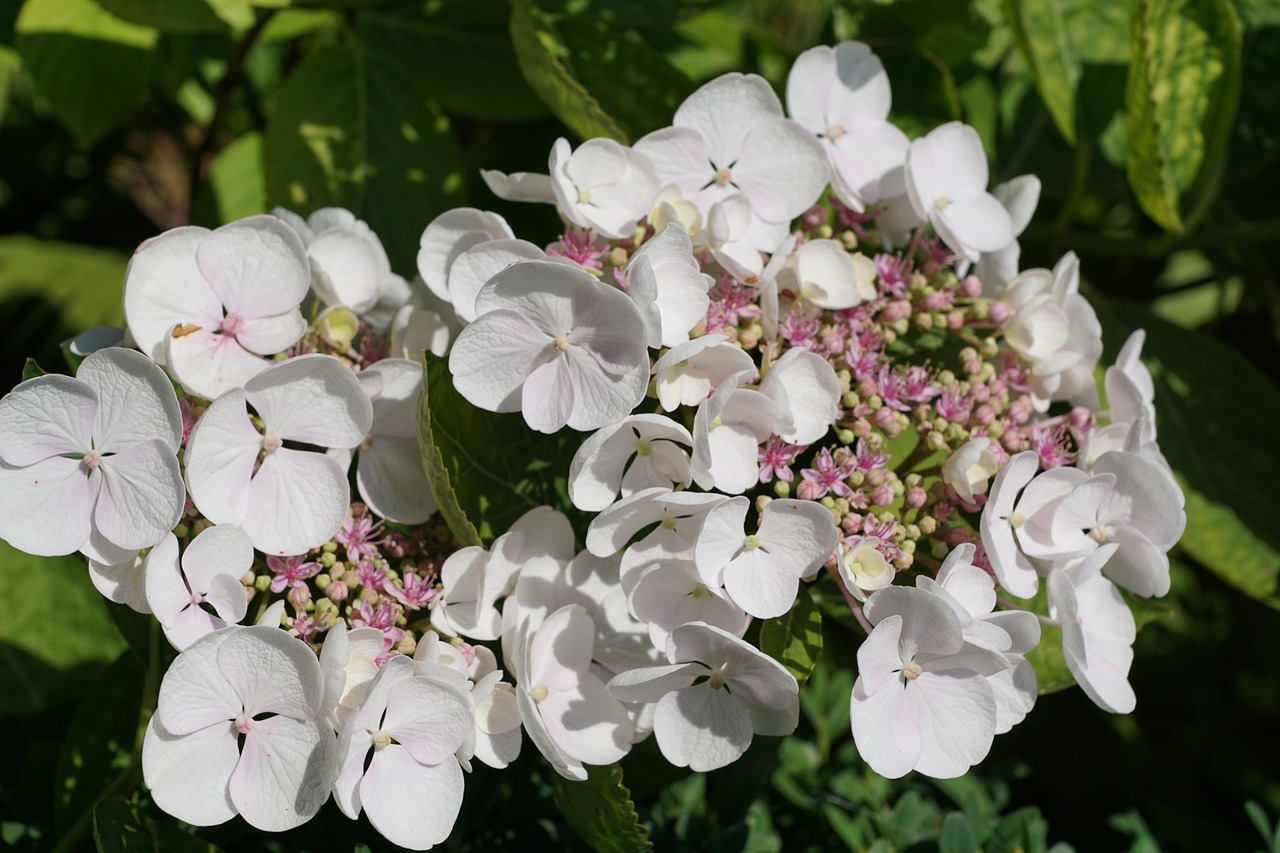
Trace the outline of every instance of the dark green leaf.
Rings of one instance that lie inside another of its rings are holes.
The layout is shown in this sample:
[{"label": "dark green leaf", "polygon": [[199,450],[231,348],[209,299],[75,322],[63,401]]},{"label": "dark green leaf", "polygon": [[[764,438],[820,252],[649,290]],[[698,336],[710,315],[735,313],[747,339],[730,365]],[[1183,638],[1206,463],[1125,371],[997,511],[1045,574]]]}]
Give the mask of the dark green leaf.
[{"label": "dark green leaf", "polygon": [[617,27],[660,27],[667,26],[681,19],[696,15],[717,4],[720,0],[545,0],[540,4],[546,12],[558,14],[570,14],[579,19],[594,20]]},{"label": "dark green leaf", "polygon": [[976,853],[978,847],[969,824],[964,815],[958,812],[950,812],[944,820],[938,842],[940,853]]},{"label": "dark green leaf", "polygon": [[129,767],[138,727],[145,670],[133,656],[125,655],[102,671],[84,695],[63,738],[55,779],[54,825],[62,833],[83,813],[91,809],[106,787]]},{"label": "dark green leaf", "polygon": [[424,469],[441,512],[455,537],[464,544],[486,543],[507,530],[522,514],[537,506],[550,505],[568,513],[571,519],[578,515],[567,499],[567,470],[580,438],[568,430],[545,436],[528,427],[520,414],[496,414],[473,407],[454,388],[446,360],[428,353],[424,354],[424,386],[419,419],[419,442],[423,452]]},{"label": "dark green leaf", "polygon": [[86,146],[126,117],[144,96],[155,62],[156,30],[128,23],[114,16],[90,0],[27,0],[16,22],[17,46],[25,67],[60,119]]},{"label": "dark green leaf", "polygon": [[1005,0],[1006,14],[1017,46],[1030,69],[1036,86],[1047,108],[1065,139],[1072,144],[1076,142],[1075,112],[1076,94],[1080,71],[1069,40],[1062,0]]},{"label": "dark green leaf", "polygon": [[[213,8],[215,4],[201,0],[95,0],[98,4],[122,20],[166,32],[182,33],[219,32],[228,30],[228,22]],[[243,21],[244,14],[248,12],[248,20],[252,23],[252,12],[249,0],[218,0],[216,5],[224,7],[227,13],[234,16],[239,12],[238,20]]]},{"label": "dark green leaf", "polygon": [[692,81],[634,31],[624,30],[596,20],[573,18],[557,20],[525,0],[515,0],[511,21],[511,36],[522,73],[535,92],[564,124],[581,138],[605,136],[627,144],[645,133],[668,125],[676,108],[694,88]]},{"label": "dark green leaf", "polygon": [[420,46],[408,36],[384,44],[365,40],[368,33],[360,31],[341,43],[324,46],[310,52],[285,82],[279,95],[279,108],[267,128],[264,149],[268,203],[305,213],[322,206],[343,206],[368,222],[381,238],[397,272],[412,272],[421,231],[437,214],[464,201],[460,155],[448,122],[434,100],[434,90],[423,71],[425,64]]},{"label": "dark green leaf", "polygon": [[43,370],[35,360],[31,358],[27,358],[24,364],[21,377],[23,382],[41,376],[46,375],[47,371]]},{"label": "dark green leaf", "polygon": [[1272,381],[1240,353],[1210,337],[1170,324],[1138,306],[1110,302],[1099,312],[1109,353],[1115,351],[1136,327],[1147,331],[1142,357],[1154,376],[1159,446],[1176,474],[1186,496],[1187,527],[1180,546],[1227,583],[1270,606],[1280,608],[1280,533],[1275,524],[1280,504],[1270,483],[1262,473],[1276,468],[1273,447],[1280,416],[1280,393]]},{"label": "dark green leaf", "polygon": [[573,782],[553,773],[553,784],[555,800],[565,817],[578,833],[586,844],[599,853],[629,853],[652,850],[647,831],[639,821],[629,790],[622,783],[622,770],[617,764],[604,767],[588,766],[588,779],[583,782]]},{"label": "dark green leaf", "polygon": [[1216,187],[1240,95],[1242,35],[1239,20],[1229,0],[1135,0],[1131,28],[1131,60],[1126,95],[1127,170],[1129,182],[1144,211],[1164,229],[1179,233],[1186,229],[1185,213],[1197,211]]},{"label": "dark green leaf", "polygon": [[792,609],[783,616],[764,620],[761,625],[759,646],[761,650],[785,666],[802,686],[809,677],[822,651],[823,641],[821,612],[815,604],[807,586],[803,586]]},{"label": "dark green leaf", "polygon": [[145,818],[136,805],[121,799],[107,799],[99,802],[94,809],[94,839],[99,853],[221,853],[216,846],[184,831],[179,826]]}]

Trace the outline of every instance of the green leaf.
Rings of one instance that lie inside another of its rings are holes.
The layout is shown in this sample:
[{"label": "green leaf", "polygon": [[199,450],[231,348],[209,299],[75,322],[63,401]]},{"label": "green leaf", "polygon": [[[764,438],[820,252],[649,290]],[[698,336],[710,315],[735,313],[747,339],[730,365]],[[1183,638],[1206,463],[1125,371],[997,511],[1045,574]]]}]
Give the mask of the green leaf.
[{"label": "green leaf", "polygon": [[420,401],[419,438],[425,472],[440,510],[454,536],[464,545],[487,543],[504,532],[526,511],[547,504],[567,513],[571,520],[582,518],[568,500],[566,478],[572,456],[581,440],[569,430],[547,435],[532,430],[518,413],[496,414],[473,407],[454,388],[446,359],[424,353],[424,392]]},{"label": "green leaf", "polygon": [[[163,32],[184,33],[225,32],[229,26],[229,20],[219,15],[226,14],[232,20],[243,25],[244,13],[248,12],[248,22],[252,23],[251,4],[246,0],[217,0],[216,4],[204,0],[95,0],[98,4],[117,17],[127,22],[156,29]],[[215,10],[214,5],[224,7],[222,12]]]},{"label": "green leaf", "polygon": [[975,853],[979,848],[973,836],[973,832],[964,815],[958,812],[950,812],[944,820],[938,840],[939,853]]},{"label": "green leaf", "polygon": [[421,47],[412,37],[399,38],[384,44],[369,40],[370,31],[358,30],[340,43],[323,46],[310,52],[286,80],[278,97],[279,106],[266,131],[264,150],[268,203],[305,213],[322,206],[343,206],[368,223],[383,241],[395,270],[409,274],[413,269],[422,229],[438,214],[463,202],[464,186],[459,152],[448,123],[434,99],[434,88],[424,74]]},{"label": "green leaf", "polygon": [[129,767],[138,727],[145,671],[135,657],[124,655],[100,673],[80,702],[63,737],[55,778],[54,824],[63,833],[83,813],[91,809],[106,787]]},{"label": "green leaf", "polygon": [[1062,0],[1005,0],[1006,15],[1017,46],[1030,69],[1036,86],[1049,112],[1065,139],[1074,146],[1076,140],[1075,113],[1076,94],[1080,71],[1069,41]]},{"label": "green leaf", "polygon": [[47,374],[47,371],[43,370],[33,358],[27,358],[24,364],[22,375],[22,381],[26,381],[30,379],[39,377]]},{"label": "green leaf", "polygon": [[761,625],[759,645],[761,650],[786,667],[802,686],[809,677],[822,651],[823,643],[821,612],[815,604],[807,586],[802,586],[796,601],[789,612],[780,617],[764,620]]},{"label": "green leaf", "polygon": [[119,123],[142,101],[156,62],[154,51],[158,31],[123,21],[90,0],[26,0],[16,21],[16,45],[25,67],[58,116],[86,146]]},{"label": "green leaf", "polygon": [[1197,212],[1211,197],[1220,174],[1240,95],[1242,38],[1240,22],[1229,0],[1134,0],[1131,28],[1131,61],[1126,92],[1127,173],[1130,184],[1143,210],[1164,229],[1181,234],[1186,228],[1185,211]]},{"label": "green leaf", "polygon": [[1114,353],[1134,328],[1146,329],[1143,359],[1153,374],[1159,445],[1186,495],[1187,526],[1180,547],[1227,583],[1254,598],[1280,610],[1280,533],[1274,521],[1280,514],[1280,501],[1264,472],[1275,470],[1274,443],[1280,416],[1280,394],[1272,380],[1239,352],[1207,336],[1174,325],[1137,306],[1113,302],[1099,310],[1108,352]]},{"label": "green leaf", "polygon": [[[0,541],[0,587],[14,592],[0,625],[0,676],[10,688],[0,693],[0,715],[33,713],[52,705],[56,699],[82,689],[85,670],[117,659],[126,645],[110,620],[107,604],[90,582],[84,559],[78,556],[45,558],[28,555]],[[59,618],[49,618],[54,607]]]},{"label": "green leaf", "polygon": [[261,133],[254,131],[240,137],[218,153],[210,169],[207,187],[212,209],[209,225],[213,226],[251,215],[266,212],[266,193],[263,169],[263,138]]},{"label": "green leaf", "polygon": [[104,799],[94,807],[94,839],[99,853],[220,853],[219,848],[185,831],[176,825],[145,818],[136,805],[121,799]]},{"label": "green leaf", "polygon": [[640,823],[629,791],[622,783],[622,769],[616,764],[605,767],[587,766],[588,778],[584,783],[571,781],[553,773],[553,786],[555,799],[562,813],[586,844],[599,853],[632,853],[653,850],[646,828]]},{"label": "green leaf", "polygon": [[557,20],[524,0],[514,0],[510,25],[511,36],[519,65],[526,81],[556,116],[580,138],[607,137],[627,144],[647,132],[669,125],[671,115],[694,87],[692,81],[633,31],[620,29],[599,21],[571,18]]},{"label": "green leaf", "polygon": [[571,14],[581,19],[595,20],[616,27],[665,27],[685,18],[699,14],[718,4],[721,0],[544,0],[541,5],[547,12],[559,14]]}]

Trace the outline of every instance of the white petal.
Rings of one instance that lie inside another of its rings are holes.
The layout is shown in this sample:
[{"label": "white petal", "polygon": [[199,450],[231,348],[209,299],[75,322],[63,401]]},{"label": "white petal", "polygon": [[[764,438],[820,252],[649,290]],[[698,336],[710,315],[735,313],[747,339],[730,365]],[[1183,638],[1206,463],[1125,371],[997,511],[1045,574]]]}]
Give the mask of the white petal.
[{"label": "white petal", "polygon": [[273,713],[299,720],[313,719],[319,716],[324,687],[318,659],[306,643],[275,627],[261,626],[237,627],[217,648],[217,669],[243,702],[245,713],[252,716],[262,713]]},{"label": "white petal", "polygon": [[257,721],[253,729],[246,735],[240,760],[232,774],[229,787],[231,798],[245,821],[255,828],[268,831],[282,831],[299,826],[314,817],[328,798],[335,774],[336,736],[325,723],[313,720],[299,721],[282,715]]},{"label": "white petal", "polygon": [[[246,533],[235,525],[223,524],[207,528],[198,534],[186,547],[181,560],[183,573],[196,591],[206,591],[209,582],[215,575],[229,574],[238,579],[251,569],[254,556],[252,545]],[[242,613],[234,622],[243,617]]]},{"label": "white petal", "polygon": [[[768,222],[787,222],[801,214],[817,201],[828,182],[830,170],[826,155],[820,143],[797,123],[787,120],[779,119],[765,122],[752,129],[745,140],[733,172],[734,182],[748,198],[755,216]],[[780,151],[786,151],[786,157],[777,156]]]},{"label": "white petal", "polygon": [[157,440],[148,440],[104,459],[100,465],[103,483],[94,514],[94,525],[111,544],[126,549],[140,549],[152,546],[177,524],[181,517],[186,495],[177,459],[172,449]]},{"label": "white petal", "polygon": [[0,537],[17,549],[37,556],[52,556],[70,554],[82,547],[90,537],[92,512],[101,482],[101,476],[87,476],[81,460],[56,456],[19,469],[0,461]]},{"label": "white petal", "polygon": [[257,550],[276,555],[297,555],[322,545],[340,530],[347,514],[350,497],[347,474],[338,463],[320,453],[281,448],[267,455],[249,485],[246,512],[242,524]]},{"label": "white petal", "polygon": [[553,337],[534,325],[525,317],[515,311],[495,310],[486,313],[465,328],[454,343],[449,359],[449,366],[456,390],[473,405],[489,411],[509,412],[519,410],[523,384],[530,371],[551,354]]},{"label": "white petal", "polygon": [[145,561],[136,555],[128,561],[114,565],[103,563],[93,559],[89,560],[89,575],[95,587],[104,597],[114,602],[124,604],[139,613],[150,613],[151,609],[147,603],[145,588]]},{"label": "white petal", "polygon": [[839,413],[840,384],[832,366],[824,359],[800,347],[787,352],[771,369],[760,386],[760,392],[771,398],[783,412],[788,423],[779,429],[778,435],[791,444],[809,444],[824,436]]},{"label": "white petal", "polygon": [[135,351],[118,347],[110,347],[91,354],[81,363],[76,377],[95,391],[100,401],[93,432],[95,447],[105,453],[118,452],[133,444],[154,439],[161,442],[176,453],[181,441],[182,420],[174,390],[167,377],[149,358]]},{"label": "white petal", "polygon": [[377,302],[381,281],[390,271],[385,252],[371,231],[352,229],[331,229],[320,235],[307,246],[307,254],[315,273],[313,286],[317,294],[326,304],[347,306],[358,314],[366,313]]},{"label": "white petal", "polygon": [[189,323],[212,328],[220,322],[224,314],[222,304],[196,264],[196,249],[210,232],[204,228],[188,226],[169,230],[142,243],[131,259],[125,273],[124,310],[129,332],[143,353],[159,364],[165,364],[165,342],[174,326]]},{"label": "white petal", "polygon": [[86,384],[70,377],[56,374],[48,374],[22,382],[0,400],[0,459],[12,466],[25,466],[62,454],[82,455],[93,448],[95,418],[100,405],[96,392]]},{"label": "white petal", "polygon": [[[187,735],[205,728],[232,720],[243,711],[243,703],[218,666],[218,652],[222,644],[232,635],[233,630],[206,635],[179,654],[166,672],[159,690],[155,720],[167,731],[175,735]],[[176,557],[177,543],[174,539],[170,556]]]},{"label": "white petal", "polygon": [[850,714],[852,732],[859,755],[876,773],[891,779],[900,778],[916,766],[923,748],[923,737],[912,707],[907,699],[906,692],[896,681],[885,684],[873,694],[866,693],[860,676],[852,691]]},{"label": "white petal", "polygon": [[745,139],[753,128],[766,120],[782,118],[782,106],[772,88],[762,77],[752,74],[729,73],[716,78],[701,87],[687,98],[676,111],[672,124],[677,127],[687,127],[699,131],[708,143],[708,155],[717,169],[728,166],[737,159]]},{"label": "white petal", "polygon": [[192,332],[166,336],[163,342],[165,349],[165,359],[173,376],[189,394],[213,400],[230,390],[242,387],[245,383],[269,366],[269,362],[245,350],[233,336],[215,333],[207,327]]},{"label": "white petal", "polygon": [[238,344],[251,353],[268,356],[283,352],[296,343],[306,331],[308,325],[298,307],[284,313],[262,317],[246,318],[234,338]]},{"label": "white petal", "polygon": [[915,769],[924,774],[936,778],[952,778],[962,775],[972,766],[985,758],[990,749],[995,730],[996,708],[992,689],[985,678],[965,670],[953,670],[941,672],[924,672],[905,691],[914,716],[919,722],[922,739],[922,750]]},{"label": "white petal", "polygon": [[262,447],[262,437],[254,428],[247,415],[243,390],[235,389],[216,400],[196,423],[189,437],[185,458],[187,482],[192,500],[203,515],[213,522],[240,524],[245,520],[249,506],[250,482],[259,451]]},{"label": "white petal", "polygon": [[246,318],[266,317],[287,312],[298,306],[309,289],[311,276],[305,248],[297,233],[280,220],[267,214],[245,218],[220,227],[201,240],[196,251],[196,262],[205,278],[228,312]]},{"label": "white petal", "polygon": [[459,318],[466,322],[472,322],[476,317],[476,297],[485,284],[497,273],[513,263],[528,260],[546,260],[546,252],[525,240],[511,239],[482,241],[456,257],[451,266],[448,278],[448,289],[449,297]]},{"label": "white petal", "polygon": [[373,413],[370,401],[349,367],[332,356],[313,354],[299,356],[274,365],[245,384],[245,397],[262,418],[267,432],[282,438],[327,447],[348,448],[357,446],[371,430]]},{"label": "white petal", "polygon": [[[417,258],[417,268],[428,288],[443,301],[449,302],[448,279],[451,267],[458,256],[469,248],[485,240],[511,238],[513,234],[504,219],[497,214],[472,208],[456,208],[440,215],[427,226],[420,239],[420,248]],[[547,192],[549,201],[550,189],[548,180]]]},{"label": "white petal", "polygon": [[437,509],[423,470],[419,446],[415,438],[376,437],[370,446],[361,450],[357,470],[357,485],[362,498],[375,513],[390,520],[407,524],[419,524],[427,520]]},{"label": "white petal", "polygon": [[382,725],[416,760],[424,764],[437,764],[451,758],[475,727],[475,715],[469,698],[457,690],[432,679],[415,677],[398,682],[389,692],[387,706]]},{"label": "white petal", "polygon": [[664,757],[675,766],[687,766],[696,772],[705,772],[723,767],[737,760],[750,745],[752,738],[751,719],[745,708],[723,689],[714,690],[703,685],[674,691],[658,702],[654,720],[654,731]]},{"label": "white petal", "polygon": [[402,747],[392,744],[376,752],[360,786],[361,800],[371,823],[391,844],[415,850],[423,850],[445,841],[452,830],[462,803],[464,786],[463,773],[456,760],[451,757],[436,765],[425,765],[417,761]]},{"label": "white petal", "polygon": [[144,740],[142,757],[144,780],[157,806],[173,817],[196,826],[213,826],[229,820],[238,813],[229,793],[230,778],[240,758],[235,728],[228,720],[182,735],[174,735],[164,729],[157,716],[153,716],[148,725]]}]

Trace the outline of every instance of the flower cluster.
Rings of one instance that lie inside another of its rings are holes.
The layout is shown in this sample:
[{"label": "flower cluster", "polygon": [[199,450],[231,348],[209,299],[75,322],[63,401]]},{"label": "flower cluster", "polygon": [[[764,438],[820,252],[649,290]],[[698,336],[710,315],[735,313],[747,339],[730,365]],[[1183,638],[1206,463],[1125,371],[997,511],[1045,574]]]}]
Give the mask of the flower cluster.
[{"label": "flower cluster", "polygon": [[[1037,678],[1027,658],[1045,624],[1061,627],[1065,663],[1090,698],[1106,711],[1129,712],[1134,619],[1122,593],[1156,597],[1169,591],[1168,553],[1185,526],[1182,495],[1157,447],[1152,386],[1135,333],[1096,388],[1102,329],[1080,290],[1077,258],[1020,273],[1017,238],[1035,209],[1040,184],[1028,175],[992,189],[977,132],[953,122],[912,141],[888,121],[891,88],[878,58],[863,44],[810,49],[791,68],[784,105],[761,77],[729,73],[691,94],[666,127],[627,147],[606,139],[555,143],[546,175],[482,173],[499,197],[554,204],[567,229],[546,249],[516,237],[499,214],[462,207],[425,226],[412,283],[395,274],[375,233],[344,209],[250,217],[216,229],[176,228],[139,246],[125,277],[126,344],[89,353],[75,375],[30,378],[0,402],[0,538],[36,555],[83,553],[104,596],[155,617],[175,650],[142,752],[145,780],[160,808],[193,825],[217,824],[238,814],[258,829],[284,830],[312,818],[330,796],[349,818],[363,813],[392,843],[423,850],[449,837],[473,761],[502,769],[519,755],[524,734],[561,776],[585,780],[587,765],[613,764],[650,733],[671,764],[709,771],[737,760],[756,736],[789,734],[800,718],[796,675],[745,639],[752,621],[784,616],[812,584],[826,586],[865,630],[851,702],[851,730],[861,756],[879,774],[961,775],[1034,706]],[[566,472],[572,505],[592,516],[580,551],[569,519],[555,507],[536,507],[488,545],[461,547],[441,517],[420,460],[417,423],[422,350],[446,357],[456,391],[479,410],[519,413],[529,430],[587,432]]]}]

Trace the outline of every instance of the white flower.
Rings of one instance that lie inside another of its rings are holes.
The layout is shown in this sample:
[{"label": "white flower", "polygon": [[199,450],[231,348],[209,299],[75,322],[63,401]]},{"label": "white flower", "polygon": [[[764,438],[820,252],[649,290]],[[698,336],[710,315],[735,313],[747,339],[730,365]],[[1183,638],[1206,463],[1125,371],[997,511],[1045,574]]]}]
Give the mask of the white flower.
[{"label": "white flower", "polygon": [[891,105],[889,80],[880,61],[864,43],[847,41],[833,47],[817,46],[798,56],[789,73],[786,89],[787,106],[791,117],[820,139],[832,167],[832,186],[840,200],[859,212],[868,204],[905,193],[903,167],[909,143],[907,136],[887,120]]},{"label": "white flower", "polygon": [[600,511],[611,505],[620,493],[625,498],[639,491],[657,486],[673,488],[677,485],[688,486],[691,481],[689,454],[678,445],[690,446],[692,439],[685,427],[664,416],[641,414],[628,417],[620,423],[602,428],[585,441],[574,455],[569,471],[568,492],[575,506],[586,511]]},{"label": "white flower", "polygon": [[466,660],[453,645],[440,641],[434,631],[426,631],[414,654],[415,674],[440,679],[468,693],[474,710],[475,722],[474,730],[456,754],[463,769],[471,771],[470,760],[473,756],[488,766],[502,770],[518,757],[522,743],[521,724],[515,693],[512,685],[501,680],[503,672],[498,669],[495,654],[486,647],[478,645],[470,647],[470,662]]},{"label": "white flower", "polygon": [[827,360],[808,350],[798,347],[789,350],[771,367],[758,387],[758,392],[773,400],[781,416],[772,431],[787,442],[793,444],[811,444],[824,436],[840,411],[841,386],[835,371]]},{"label": "white flower", "polygon": [[745,193],[734,192],[713,203],[707,212],[706,227],[700,237],[717,262],[736,279],[746,282],[753,282],[762,275],[765,268],[761,253],[774,253],[787,238],[789,221],[769,222],[759,218],[753,211],[751,202]]},{"label": "white flower", "polygon": [[338,742],[340,769],[333,787],[334,798],[344,815],[357,820],[362,810],[376,829],[393,844],[421,851],[444,841],[450,833],[462,803],[464,782],[462,770],[455,754],[474,729],[474,712],[467,694],[438,680],[414,675],[414,663],[407,657],[397,656],[386,662],[370,686],[364,702],[344,723]]},{"label": "white flower", "polygon": [[[201,532],[187,545],[180,558],[178,540],[170,533],[147,556],[145,569],[147,602],[170,643],[181,651],[206,634],[243,620],[247,609],[246,591],[239,579],[253,567],[253,547],[244,531],[233,525],[216,525]],[[207,603],[217,614],[207,612],[201,605]]]},{"label": "white flower", "polygon": [[862,253],[851,253],[838,241],[830,239],[816,239],[805,242],[791,257],[792,262],[784,273],[793,283],[796,293],[811,304],[827,310],[841,310],[853,307],[877,296],[876,280],[877,272],[874,262]]},{"label": "white flower", "polygon": [[840,577],[849,593],[860,601],[865,601],[867,593],[886,587],[892,583],[895,572],[894,567],[885,558],[880,549],[882,542],[878,537],[864,537],[852,546],[839,545],[837,567]]},{"label": "white flower", "polygon": [[417,436],[418,399],[422,389],[422,369],[417,362],[388,357],[357,373],[357,379],[370,400],[372,408],[372,424],[368,434],[356,449],[336,449],[328,452],[345,470],[349,467],[352,453],[357,457],[356,483],[363,501],[377,514],[392,521],[408,524],[419,524],[426,521],[437,509],[423,470]]},{"label": "white flower", "polygon": [[985,437],[978,437],[970,439],[953,453],[942,466],[942,481],[952,487],[965,504],[975,503],[975,496],[985,494],[989,479],[1001,469],[999,463],[991,449],[991,440]]},{"label": "white flower", "polygon": [[738,759],[750,745],[754,735],[783,736],[794,731],[799,719],[798,686],[795,679],[783,666],[739,638],[712,625],[696,622],[676,627],[667,639],[666,654],[670,664],[633,670],[616,675],[608,684],[611,695],[629,702],[658,702],[653,725],[661,752],[673,765],[703,772],[723,767]]},{"label": "white flower", "polygon": [[1039,585],[1037,571],[1019,546],[1018,538],[1026,523],[1029,504],[1018,505],[1018,496],[1034,478],[1039,467],[1039,459],[1035,451],[1025,451],[1012,456],[997,475],[980,518],[980,533],[984,548],[996,577],[1002,587],[1016,597],[1027,599],[1035,595]]},{"label": "white flower", "polygon": [[1014,238],[1011,217],[1000,201],[986,191],[988,180],[988,165],[980,138],[974,129],[959,122],[950,122],[911,142],[906,159],[906,189],[915,213],[930,222],[944,243],[957,254],[976,261],[982,253],[998,251]]},{"label": "white flower", "polygon": [[485,241],[515,238],[504,218],[497,214],[472,208],[455,208],[439,215],[428,225],[421,236],[417,264],[419,273],[430,292],[447,304],[451,299],[448,284],[451,269],[458,256],[470,248]]},{"label": "white flower", "polygon": [[507,660],[515,675],[519,713],[529,737],[561,776],[578,781],[587,779],[583,764],[608,765],[620,760],[629,750],[635,727],[621,703],[606,692],[604,682],[590,669],[596,635],[593,621],[581,605],[568,605],[555,611],[540,625],[531,631],[528,624],[520,625]]},{"label": "white flower", "polygon": [[377,658],[383,654],[384,636],[382,630],[371,627],[361,627],[348,630],[345,621],[339,619],[325,635],[319,658],[324,680],[326,721],[337,731],[346,717],[362,703],[369,685],[378,672]]},{"label": "white flower", "polygon": [[780,101],[767,82],[759,76],[730,73],[708,82],[687,98],[673,116],[673,126],[650,133],[637,142],[634,148],[650,158],[663,184],[673,183],[706,214],[716,202],[740,191],[746,198],[754,217],[768,223],[785,223],[798,216],[818,199],[828,180],[829,168],[820,143],[800,125],[784,118]]},{"label": "white flower", "polygon": [[731,376],[745,371],[754,372],[755,366],[750,356],[739,347],[727,343],[727,336],[720,334],[708,334],[672,347],[657,360],[652,369],[658,398],[664,410],[673,411],[681,405],[696,406],[707,398],[717,386]]},{"label": "white flower", "polygon": [[[340,529],[348,510],[350,496],[346,472],[338,462],[322,453],[285,447],[284,441],[295,441],[326,448],[354,448],[362,442],[372,426],[372,405],[353,373],[343,362],[326,355],[303,355],[275,365],[247,382],[244,388],[230,390],[210,406],[190,433],[186,454],[187,480],[192,500],[203,515],[217,524],[228,523],[244,527],[257,550],[276,555],[296,555],[323,544]],[[245,406],[251,403],[264,424],[264,433],[257,432]]]},{"label": "white flower", "polygon": [[129,330],[141,350],[159,364],[165,365],[188,392],[212,400],[230,388],[237,388],[270,365],[263,357],[283,352],[299,340],[308,327],[298,307],[310,288],[311,272],[305,249],[297,233],[276,217],[259,214],[212,230],[191,226],[173,229],[142,243],[131,260],[125,277],[124,308]]},{"label": "white flower", "polygon": [[139,613],[149,614],[151,610],[147,603],[145,587],[145,559],[138,553],[118,564],[109,564],[90,558],[88,564],[90,578],[96,589],[106,598],[114,602],[124,604]]},{"label": "white flower", "polygon": [[859,754],[876,772],[889,778],[900,778],[913,769],[936,778],[955,778],[983,759],[990,749],[996,727],[997,707],[987,676],[1008,668],[1003,655],[966,642],[956,613],[944,600],[923,590],[897,586],[880,590],[869,599],[864,612],[875,627],[857,652],[859,673],[853,689],[850,712],[853,735]]},{"label": "white flower", "polygon": [[1136,705],[1136,697],[1127,679],[1133,656],[1132,645],[1136,637],[1136,624],[1132,613],[1115,586],[1099,573],[1100,568],[1112,558],[1117,545],[1105,545],[1074,567],[1052,571],[1047,582],[1050,616],[1058,621],[1062,627],[1064,657],[1073,676],[1093,702],[1110,713],[1130,713]]},{"label": "white flower", "polygon": [[648,213],[661,186],[653,166],[643,154],[607,138],[588,139],[574,151],[567,140],[559,138],[554,145],[549,162],[551,185],[559,211],[570,222],[581,227],[592,229],[609,238],[618,239],[634,236],[637,222]]},{"label": "white flower", "polygon": [[185,494],[176,455],[181,439],[181,419],[175,394],[167,378],[146,357],[134,351],[113,347],[90,354],[81,364],[75,378],[50,373],[21,383],[0,401],[0,537],[16,548],[40,556],[63,555],[79,550],[104,565],[127,564],[138,551],[158,543],[180,520]]},{"label": "white flower", "polygon": [[705,622],[740,637],[744,634],[751,620],[748,614],[731,600],[718,586],[708,586],[699,575],[695,563],[684,560],[655,562],[640,572],[629,597],[629,607],[634,616],[647,624],[650,638],[655,647],[664,649],[670,632],[679,626],[692,622]]},{"label": "white flower", "polygon": [[549,261],[574,265],[571,261],[561,258],[549,258],[545,251],[530,242],[518,239],[493,239],[479,243],[458,254],[450,267],[448,278],[448,294],[454,311],[458,319],[464,323],[471,323],[477,316],[476,299],[483,286],[497,273],[514,263],[527,260]]},{"label": "white flower", "polygon": [[380,240],[364,221],[357,219],[353,213],[343,208],[328,207],[315,210],[305,222],[298,216],[282,208],[276,208],[273,213],[294,229],[303,240],[312,270],[311,288],[322,302],[330,306],[344,306],[361,316],[372,309],[385,294],[398,288],[388,257]]},{"label": "white flower", "polygon": [[742,493],[758,483],[759,472],[757,448],[784,422],[785,416],[775,401],[759,391],[738,388],[748,372],[743,371],[722,381],[710,397],[700,404],[694,417],[692,470],[695,483],[705,490],[713,488],[728,494]]},{"label": "white flower", "polygon": [[274,626],[236,626],[206,635],[183,651],[171,664],[160,687],[157,708],[147,728],[142,753],[143,776],[156,805],[175,818],[201,827],[220,824],[239,814],[254,828],[279,832],[299,826],[313,817],[328,798],[335,773],[336,738],[323,719],[323,686],[320,665],[308,646]]},{"label": "white flower", "polygon": [[633,303],[622,292],[601,283],[581,269],[550,262],[528,261],[512,265],[493,277],[477,296],[477,319],[458,336],[448,361],[457,390],[472,404],[492,412],[522,411],[527,424],[542,432],[554,432],[566,425],[578,430],[593,430],[622,419],[643,399],[648,377],[648,361],[643,323]]},{"label": "white flower", "polygon": [[839,536],[829,510],[816,502],[785,499],[772,501],[763,508],[757,533],[745,534],[745,521],[750,501],[738,496],[711,510],[698,536],[694,557],[700,577],[708,587],[724,587],[732,600],[754,617],[771,618],[785,614],[795,601],[800,579],[816,572],[836,548]]},{"label": "white flower", "polygon": [[639,309],[647,330],[647,344],[653,348],[676,346],[689,341],[689,331],[705,317],[710,302],[708,292],[712,283],[711,277],[703,273],[693,255],[691,242],[682,226],[672,222],[642,245],[631,258],[624,270],[630,296]]},{"label": "white flower", "polygon": [[478,640],[497,640],[502,634],[502,618],[495,605],[509,581],[503,572],[489,570],[489,553],[477,546],[469,546],[458,550],[448,556],[439,570],[443,593],[431,602],[431,624],[439,630],[454,636],[464,636]]},{"label": "white flower", "polygon": [[1004,247],[993,252],[984,252],[974,268],[974,273],[983,284],[983,293],[988,296],[996,296],[1017,276],[1020,257],[1020,246],[1016,238],[1022,234],[1034,214],[1040,196],[1041,184],[1036,175],[1021,175],[997,186],[992,191],[992,195],[1004,206],[1010,216],[1014,239]]}]

